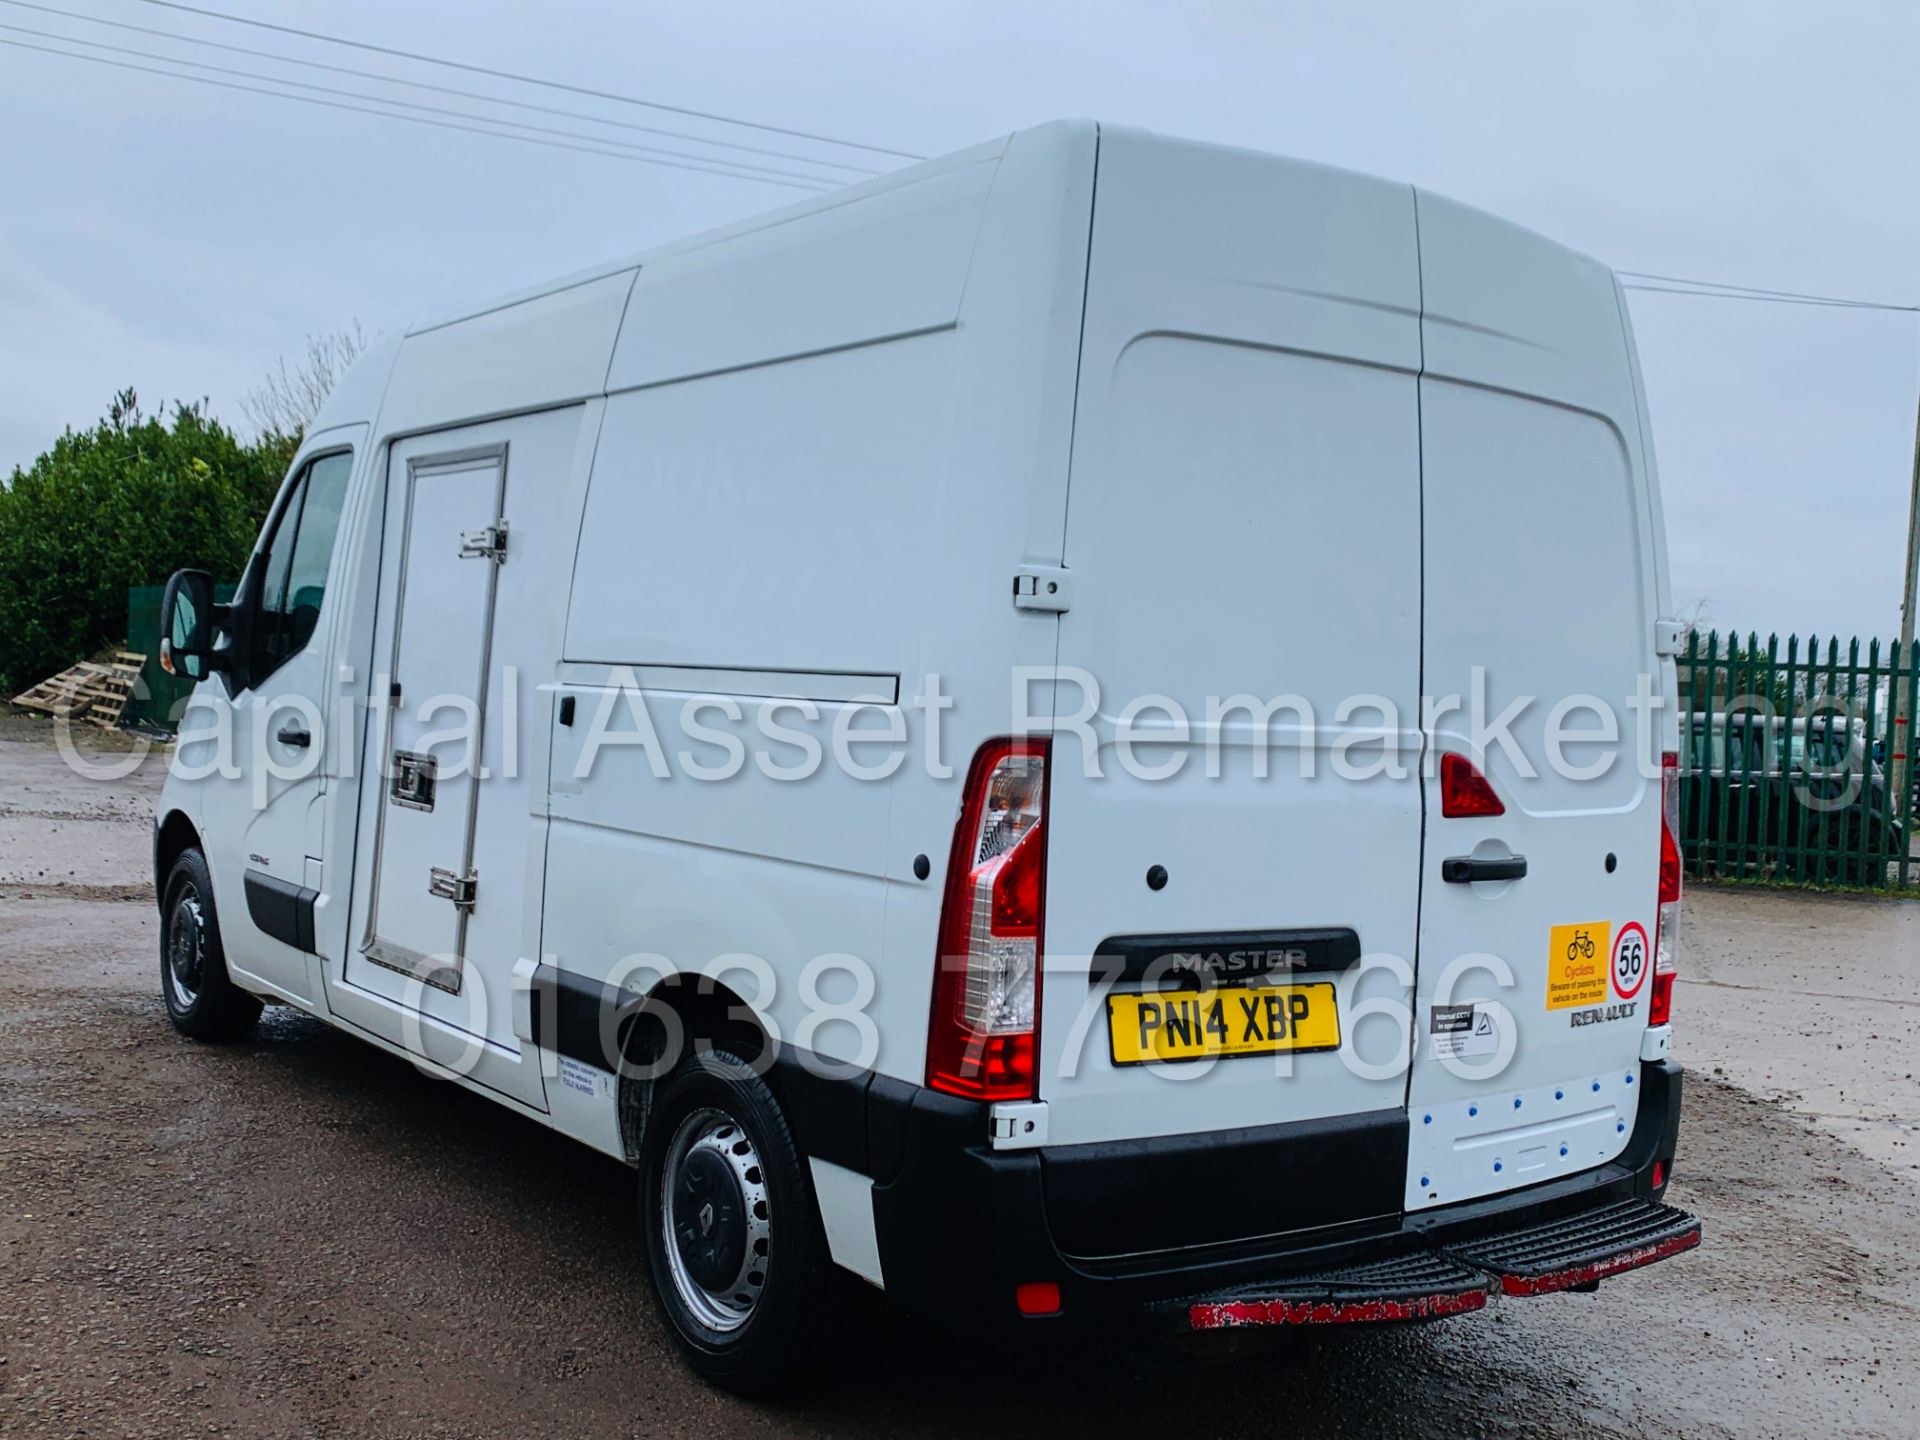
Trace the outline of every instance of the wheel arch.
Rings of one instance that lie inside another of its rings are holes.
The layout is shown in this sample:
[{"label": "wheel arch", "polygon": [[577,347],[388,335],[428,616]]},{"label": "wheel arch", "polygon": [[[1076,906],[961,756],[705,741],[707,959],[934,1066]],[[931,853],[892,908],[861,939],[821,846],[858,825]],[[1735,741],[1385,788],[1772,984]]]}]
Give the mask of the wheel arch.
[{"label": "wheel arch", "polygon": [[759,1069],[785,1109],[786,1105],[771,1058],[779,1050],[764,1016],[727,985],[707,977],[681,973],[664,978],[625,1014],[617,1032],[617,1103],[622,1150],[629,1164],[640,1164],[655,1087],[671,1066],[662,1064],[677,1036],[680,1054],[699,1044],[728,1050]]},{"label": "wheel arch", "polygon": [[154,887],[156,908],[164,907],[167,877],[182,854],[192,848],[204,849],[196,827],[184,811],[175,808],[166,813],[156,825],[154,837]]}]

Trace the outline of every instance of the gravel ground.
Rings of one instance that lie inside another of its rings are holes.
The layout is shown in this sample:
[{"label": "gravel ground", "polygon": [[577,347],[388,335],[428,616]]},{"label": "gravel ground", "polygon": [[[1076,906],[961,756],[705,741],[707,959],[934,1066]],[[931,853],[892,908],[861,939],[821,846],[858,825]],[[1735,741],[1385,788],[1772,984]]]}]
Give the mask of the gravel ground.
[{"label": "gravel ground", "polygon": [[[987,1349],[871,1308],[850,1314],[834,1368],[807,1402],[773,1409],[711,1393],[679,1368],[652,1313],[634,1235],[630,1171],[307,1018],[277,1009],[250,1043],[220,1049],[184,1042],[168,1028],[157,996],[156,921],[143,881],[153,769],[106,787],[72,781],[45,745],[0,739],[0,1434],[27,1436],[853,1435],[1202,1434],[1643,1436],[1920,1436],[1920,1204],[1907,1153],[1879,1143],[1916,1119],[1915,1095],[1880,1074],[1885,1055],[1915,1054],[1910,1028],[1835,1059],[1856,1063],[1877,1159],[1861,1151],[1821,1097],[1778,1069],[1779,993],[1806,962],[1810,930],[1850,955],[1888,944],[1914,965],[1914,908],[1703,893],[1689,911],[1701,976],[1681,994],[1694,1076],[1672,1200],[1705,1216],[1703,1249],[1585,1295],[1512,1303],[1433,1327],[1340,1333],[1206,1363],[1154,1347],[1025,1356]],[[1827,1021],[1850,1027],[1873,992],[1871,968],[1848,970]]]}]

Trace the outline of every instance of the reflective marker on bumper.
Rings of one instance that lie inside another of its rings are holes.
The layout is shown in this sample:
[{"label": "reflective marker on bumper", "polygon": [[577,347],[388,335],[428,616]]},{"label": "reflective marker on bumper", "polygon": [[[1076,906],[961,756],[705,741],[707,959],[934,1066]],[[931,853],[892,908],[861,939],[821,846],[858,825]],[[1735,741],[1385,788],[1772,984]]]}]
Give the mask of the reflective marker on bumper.
[{"label": "reflective marker on bumper", "polygon": [[1377,1323],[1438,1318],[1475,1311],[1486,1306],[1488,1295],[1484,1288],[1476,1288],[1405,1299],[1382,1299],[1342,1302],[1337,1301],[1243,1300],[1198,1303],[1189,1308],[1188,1324],[1195,1331],[1256,1326]]},{"label": "reflective marker on bumper", "polygon": [[1018,1285],[1015,1292],[1016,1305],[1021,1315],[1030,1318],[1042,1318],[1058,1315],[1062,1310],[1061,1294],[1056,1282],[1032,1282]]}]

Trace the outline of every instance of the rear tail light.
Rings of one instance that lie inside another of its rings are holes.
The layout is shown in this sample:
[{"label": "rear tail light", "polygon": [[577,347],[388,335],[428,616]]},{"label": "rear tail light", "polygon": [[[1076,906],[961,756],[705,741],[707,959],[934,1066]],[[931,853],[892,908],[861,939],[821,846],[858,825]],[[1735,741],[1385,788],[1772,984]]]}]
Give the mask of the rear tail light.
[{"label": "rear tail light", "polygon": [[1655,959],[1649,1017],[1650,1026],[1670,1024],[1672,996],[1678,965],[1682,899],[1682,854],[1679,839],[1680,815],[1680,779],[1678,754],[1669,751],[1662,756],[1662,826],[1660,852],[1658,909],[1655,933]]},{"label": "rear tail light", "polygon": [[971,765],[951,855],[942,912],[927,1060],[927,1085],[946,1093],[981,1100],[1031,1099],[1037,1094],[1037,1040],[1045,882],[1046,740],[997,740],[984,745]]},{"label": "rear tail light", "polygon": [[1469,818],[1501,816],[1505,813],[1503,803],[1479,769],[1464,756],[1448,752],[1440,756],[1440,782],[1443,818]]}]

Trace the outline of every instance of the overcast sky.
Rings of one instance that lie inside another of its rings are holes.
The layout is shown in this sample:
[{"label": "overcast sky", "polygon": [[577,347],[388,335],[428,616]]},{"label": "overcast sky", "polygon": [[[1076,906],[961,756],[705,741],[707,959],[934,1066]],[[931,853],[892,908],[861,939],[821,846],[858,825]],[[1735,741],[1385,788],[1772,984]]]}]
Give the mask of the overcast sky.
[{"label": "overcast sky", "polygon": [[[1920,7],[1905,3],[1562,4],[1539,0],[1320,4],[1026,0],[1022,3],[507,3],[503,0],[202,0],[209,8],[743,118],[933,155],[1050,117],[1084,115],[1313,158],[1416,182],[1527,223],[1624,269],[1904,302],[1920,301]],[[371,332],[784,203],[799,191],[289,103],[0,46],[0,473],[29,461],[67,425],[88,426],[129,383],[148,401],[208,396],[217,415],[239,422],[239,397],[306,335],[359,321]],[[1677,604],[1738,628],[1891,633],[1896,626],[1920,351],[1920,316],[1639,294],[1632,299],[1666,494]],[[35,0],[68,12],[758,145],[885,165],[899,161],[381,58],[130,0]],[[36,30],[373,94],[372,83],[84,23],[0,0],[1,40],[44,45]],[[518,120],[684,150],[684,143],[522,110]],[[461,98],[388,90],[423,104],[477,109]]]}]

